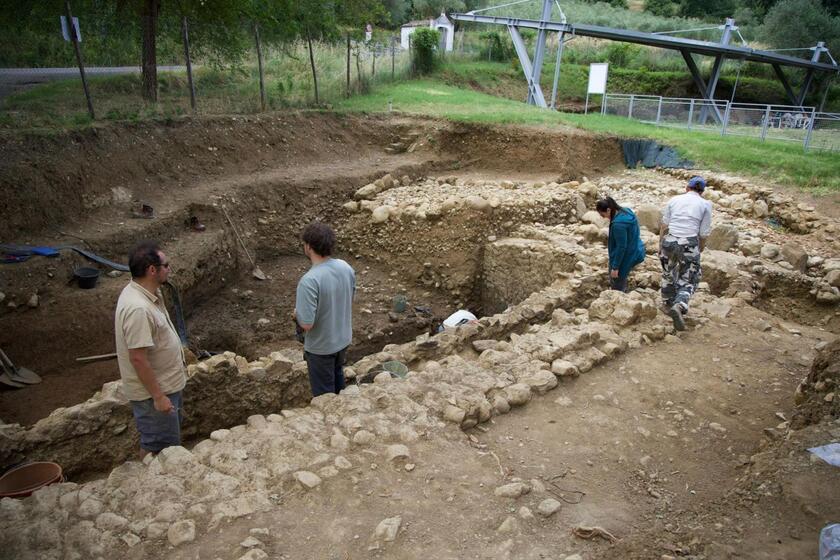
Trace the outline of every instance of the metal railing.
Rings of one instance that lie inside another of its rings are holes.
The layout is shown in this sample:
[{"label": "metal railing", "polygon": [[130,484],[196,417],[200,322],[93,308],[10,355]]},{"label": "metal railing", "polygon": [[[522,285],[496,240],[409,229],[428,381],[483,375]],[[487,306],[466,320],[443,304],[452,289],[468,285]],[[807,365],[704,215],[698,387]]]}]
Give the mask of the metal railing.
[{"label": "metal railing", "polygon": [[763,141],[774,140],[801,143],[804,150],[813,149],[832,151],[840,151],[840,114],[817,112],[814,107],[805,107],[773,104],[767,105],[744,103],[734,103],[724,100],[711,101],[691,98],[673,98],[657,96],[626,94],[607,94],[602,97],[601,114],[622,116],[658,126],[668,126],[728,135],[750,137]]}]

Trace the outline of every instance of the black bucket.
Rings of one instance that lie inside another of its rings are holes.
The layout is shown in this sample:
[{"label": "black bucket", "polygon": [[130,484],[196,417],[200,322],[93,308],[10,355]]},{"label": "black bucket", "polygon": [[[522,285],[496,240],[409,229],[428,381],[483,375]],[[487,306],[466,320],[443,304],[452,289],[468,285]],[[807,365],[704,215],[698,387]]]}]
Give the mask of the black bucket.
[{"label": "black bucket", "polygon": [[89,267],[81,267],[74,270],[74,276],[77,280],[78,284],[81,289],[91,289],[95,287],[101,272],[98,269]]}]

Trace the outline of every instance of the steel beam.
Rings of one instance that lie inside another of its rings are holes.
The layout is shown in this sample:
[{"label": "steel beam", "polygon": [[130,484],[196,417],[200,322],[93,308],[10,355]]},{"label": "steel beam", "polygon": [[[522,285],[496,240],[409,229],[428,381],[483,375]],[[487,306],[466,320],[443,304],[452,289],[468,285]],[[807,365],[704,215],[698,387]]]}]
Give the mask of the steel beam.
[{"label": "steel beam", "polygon": [[528,100],[532,99],[534,104],[542,108],[547,108],[546,102],[538,82],[533,82],[533,68],[527,50],[526,46],[516,26],[512,25],[507,25],[516,52],[519,59],[528,84]]},{"label": "steel beam", "polygon": [[[718,83],[724,59],[724,56],[721,54],[716,56],[709,80],[707,92],[705,98],[714,99],[717,85]],[[737,29],[732,18],[727,18],[723,26],[723,32],[720,43],[721,45],[725,46],[729,44],[731,40],[732,31]],[[704,106],[701,110],[700,123],[705,124],[708,114],[708,108]]]},{"label": "steel beam", "polygon": [[718,121],[722,123],[723,120],[721,115],[713,100],[708,97],[708,89],[696,64],[691,53],[684,49],[681,53],[687,65],[696,85],[700,91],[704,99],[711,102],[711,107]]},{"label": "steel beam", "polygon": [[777,64],[773,64],[772,66],[779,80],[782,84],[788,97],[789,101],[793,104],[797,104],[797,97],[794,93],[786,77],[783,72],[782,68]]},{"label": "steel beam", "polygon": [[558,35],[558,48],[554,75],[550,108],[555,109],[556,105],[560,72],[565,39],[565,34],[561,32]]},{"label": "steel beam", "polygon": [[488,16],[469,14],[452,14],[451,18],[460,21],[495,24],[512,25],[520,28],[541,29],[552,31],[639,44],[675,50],[687,50],[694,54],[713,56],[722,55],[726,58],[742,59],[748,61],[803,68],[812,68],[817,71],[836,73],[840,72],[840,67],[832,64],[807,60],[774,52],[696,40],[651,33],[580,24],[573,25],[554,22],[542,22],[537,20]]},{"label": "steel beam", "polygon": [[[531,80],[535,85],[540,90],[540,78],[544,59],[547,31],[544,26],[550,22],[552,5],[552,0],[543,0],[543,8],[540,22],[542,25],[538,32],[535,49]],[[528,104],[534,104],[534,100],[533,95],[529,94],[528,100]]]}]

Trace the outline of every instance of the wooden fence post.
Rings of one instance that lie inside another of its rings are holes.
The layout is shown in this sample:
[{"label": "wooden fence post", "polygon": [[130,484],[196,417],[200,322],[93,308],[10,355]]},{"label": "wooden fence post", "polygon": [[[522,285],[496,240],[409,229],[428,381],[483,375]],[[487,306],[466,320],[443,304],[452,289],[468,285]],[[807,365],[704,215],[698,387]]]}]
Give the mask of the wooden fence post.
[{"label": "wooden fence post", "polygon": [[65,7],[68,29],[74,48],[80,72],[83,88],[85,95],[89,114],[91,119],[95,119],[95,114],[90,94],[87,83],[82,56],[79,44],[79,39],[77,35],[73,19],[69,0],[65,0]]}]

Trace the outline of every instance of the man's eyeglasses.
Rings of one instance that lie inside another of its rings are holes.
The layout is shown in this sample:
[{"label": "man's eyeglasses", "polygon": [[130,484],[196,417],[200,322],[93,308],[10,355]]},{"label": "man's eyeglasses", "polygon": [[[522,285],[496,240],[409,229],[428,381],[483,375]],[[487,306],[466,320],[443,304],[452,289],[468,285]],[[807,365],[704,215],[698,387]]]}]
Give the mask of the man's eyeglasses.
[{"label": "man's eyeglasses", "polygon": [[168,262],[164,262],[166,263],[161,262],[156,266],[169,269],[170,267],[170,263]]}]

